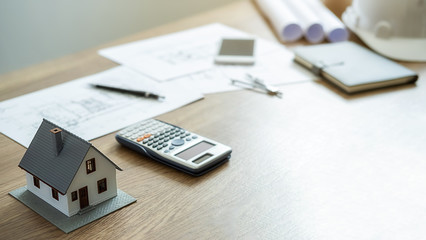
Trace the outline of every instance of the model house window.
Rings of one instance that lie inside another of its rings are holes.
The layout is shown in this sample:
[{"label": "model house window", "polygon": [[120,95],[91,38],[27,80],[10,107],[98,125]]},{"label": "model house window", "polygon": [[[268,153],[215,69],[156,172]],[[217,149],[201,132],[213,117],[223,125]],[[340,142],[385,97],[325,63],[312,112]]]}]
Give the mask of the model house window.
[{"label": "model house window", "polygon": [[35,186],[38,188],[40,188],[40,183],[39,179],[33,176],[34,187]]},{"label": "model house window", "polygon": [[102,179],[98,181],[97,182],[98,188],[98,192],[99,194],[103,192],[107,191],[107,182],[105,177],[104,179]]},{"label": "model house window", "polygon": [[52,188],[52,197],[57,200],[59,200],[58,193],[58,191]]},{"label": "model house window", "polygon": [[73,191],[71,194],[71,197],[72,201],[76,201],[78,198],[77,191]]},{"label": "model house window", "polygon": [[86,170],[87,174],[89,174],[95,171],[96,171],[95,159],[93,158],[86,161]]}]

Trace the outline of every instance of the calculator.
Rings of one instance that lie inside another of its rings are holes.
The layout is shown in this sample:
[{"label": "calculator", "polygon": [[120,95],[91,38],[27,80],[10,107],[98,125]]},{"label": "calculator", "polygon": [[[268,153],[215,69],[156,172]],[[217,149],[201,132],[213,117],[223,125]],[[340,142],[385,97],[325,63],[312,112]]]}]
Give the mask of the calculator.
[{"label": "calculator", "polygon": [[230,159],[232,150],[230,147],[186,130],[180,127],[155,119],[148,119],[132,125],[118,132],[115,137],[120,144],[143,155],[172,167],[195,176],[200,176],[224,163]]}]

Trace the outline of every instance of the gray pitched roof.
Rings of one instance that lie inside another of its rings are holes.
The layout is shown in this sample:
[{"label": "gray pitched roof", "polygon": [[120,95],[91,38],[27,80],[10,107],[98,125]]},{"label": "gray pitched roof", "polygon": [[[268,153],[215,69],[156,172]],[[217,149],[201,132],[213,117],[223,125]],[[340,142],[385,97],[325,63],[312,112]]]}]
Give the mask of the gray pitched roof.
[{"label": "gray pitched roof", "polygon": [[[62,128],[63,147],[59,155],[56,155],[50,130],[59,127],[44,118],[32,141],[18,166],[60,192],[60,193],[65,195],[86,154],[91,146],[100,153],[91,143],[73,134]],[[101,153],[108,160],[114,165],[116,169],[121,170],[117,165]]]}]

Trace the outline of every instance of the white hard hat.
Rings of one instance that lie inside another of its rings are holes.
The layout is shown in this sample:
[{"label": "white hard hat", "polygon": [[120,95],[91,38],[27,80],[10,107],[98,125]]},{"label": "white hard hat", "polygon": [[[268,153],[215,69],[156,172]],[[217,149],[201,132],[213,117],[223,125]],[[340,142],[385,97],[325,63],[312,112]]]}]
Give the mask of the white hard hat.
[{"label": "white hard hat", "polygon": [[348,7],[342,16],[344,23],[370,47],[379,53],[390,58],[406,61],[426,61],[426,0],[353,0],[352,5]]}]

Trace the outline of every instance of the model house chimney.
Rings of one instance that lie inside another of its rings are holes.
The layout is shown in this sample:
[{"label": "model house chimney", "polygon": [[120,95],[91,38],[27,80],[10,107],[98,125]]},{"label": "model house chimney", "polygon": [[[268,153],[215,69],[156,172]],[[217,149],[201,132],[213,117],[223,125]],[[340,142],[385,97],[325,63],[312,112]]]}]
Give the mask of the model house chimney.
[{"label": "model house chimney", "polygon": [[55,128],[50,130],[52,137],[53,146],[56,154],[58,156],[61,150],[62,150],[63,144],[62,134],[62,130],[58,128]]}]

